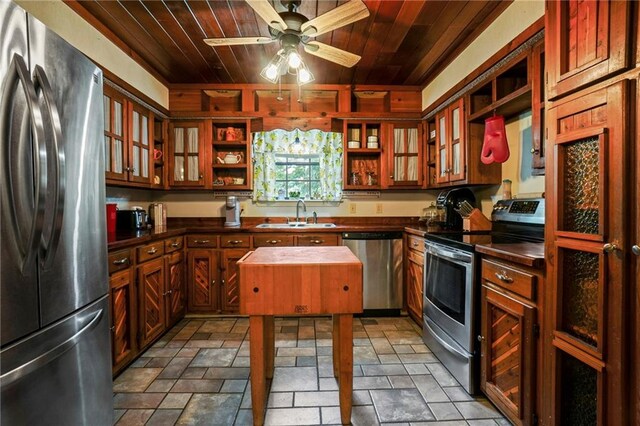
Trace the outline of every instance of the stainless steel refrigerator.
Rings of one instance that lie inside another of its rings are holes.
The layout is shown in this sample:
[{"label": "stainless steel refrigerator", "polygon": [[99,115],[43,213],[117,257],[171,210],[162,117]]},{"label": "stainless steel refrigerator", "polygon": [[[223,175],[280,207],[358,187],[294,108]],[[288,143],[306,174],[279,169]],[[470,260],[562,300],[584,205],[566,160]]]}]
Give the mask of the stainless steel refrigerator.
[{"label": "stainless steel refrigerator", "polygon": [[15,4],[0,0],[0,191],[1,195],[0,376],[0,420],[4,424],[91,425],[112,424],[112,391],[109,328],[107,246],[105,230],[102,75],[100,69],[83,55]]}]

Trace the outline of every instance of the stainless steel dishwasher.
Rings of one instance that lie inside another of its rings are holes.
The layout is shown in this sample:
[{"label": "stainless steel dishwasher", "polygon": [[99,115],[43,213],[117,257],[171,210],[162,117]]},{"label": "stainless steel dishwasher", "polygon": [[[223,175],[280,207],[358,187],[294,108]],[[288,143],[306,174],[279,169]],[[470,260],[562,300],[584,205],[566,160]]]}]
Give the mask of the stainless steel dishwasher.
[{"label": "stainless steel dishwasher", "polygon": [[365,315],[399,315],[403,305],[402,288],[402,232],[348,232],[342,234],[342,244],[350,248],[363,264],[363,300]]}]

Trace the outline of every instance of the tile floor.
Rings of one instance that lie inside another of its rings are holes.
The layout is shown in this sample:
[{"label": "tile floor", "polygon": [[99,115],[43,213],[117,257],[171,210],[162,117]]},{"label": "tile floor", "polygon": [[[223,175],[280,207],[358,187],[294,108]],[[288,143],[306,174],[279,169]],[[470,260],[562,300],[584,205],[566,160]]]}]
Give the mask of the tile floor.
[{"label": "tile floor", "polygon": [[[149,349],[114,381],[114,421],[119,425],[248,425],[252,424],[249,367],[248,318],[184,319]],[[486,399],[470,397],[422,342],[421,331],[413,321],[407,317],[354,319],[354,383],[352,421],[354,425],[400,424],[407,425],[465,425],[476,426],[509,424]],[[265,421],[266,425],[311,425],[340,423],[337,383],[332,373],[331,322],[329,317],[288,317],[275,319],[276,343],[275,373],[271,385]]]}]

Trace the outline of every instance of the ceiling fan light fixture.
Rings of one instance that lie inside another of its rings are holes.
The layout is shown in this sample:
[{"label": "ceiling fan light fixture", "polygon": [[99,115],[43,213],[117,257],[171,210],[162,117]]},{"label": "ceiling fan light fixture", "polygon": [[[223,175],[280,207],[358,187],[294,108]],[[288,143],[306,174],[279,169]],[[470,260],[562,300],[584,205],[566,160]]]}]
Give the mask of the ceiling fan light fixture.
[{"label": "ceiling fan light fixture", "polygon": [[284,59],[280,51],[271,60],[262,70],[260,74],[261,76],[272,83],[277,83],[282,73],[282,66],[284,62]]},{"label": "ceiling fan light fixture", "polygon": [[295,50],[291,50],[288,55],[288,63],[289,67],[296,69],[297,69],[301,66],[302,62],[302,58],[300,56]]},{"label": "ceiling fan light fixture", "polygon": [[298,84],[301,85],[311,82],[315,79],[313,75],[308,69],[306,66],[299,69],[297,77],[298,77]]}]

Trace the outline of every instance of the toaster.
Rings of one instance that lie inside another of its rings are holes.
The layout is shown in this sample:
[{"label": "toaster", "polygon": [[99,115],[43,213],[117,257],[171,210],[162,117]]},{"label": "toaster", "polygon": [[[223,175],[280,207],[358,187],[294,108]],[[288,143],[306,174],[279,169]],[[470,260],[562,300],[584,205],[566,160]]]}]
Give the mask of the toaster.
[{"label": "toaster", "polygon": [[147,229],[147,214],[145,210],[141,209],[137,209],[133,210],[118,210],[116,213],[116,227],[117,231]]}]

